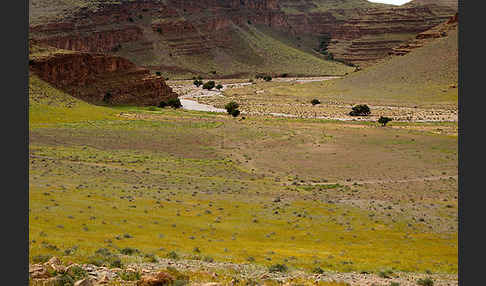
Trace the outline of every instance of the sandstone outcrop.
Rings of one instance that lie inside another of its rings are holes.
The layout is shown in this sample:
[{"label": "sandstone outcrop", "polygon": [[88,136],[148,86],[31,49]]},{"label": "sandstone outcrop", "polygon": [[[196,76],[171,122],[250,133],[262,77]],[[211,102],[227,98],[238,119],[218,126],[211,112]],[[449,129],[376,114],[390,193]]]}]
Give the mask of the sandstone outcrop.
[{"label": "sandstone outcrop", "polygon": [[458,25],[458,15],[457,13],[447,21],[419,34],[412,40],[404,43],[397,47],[393,48],[390,54],[400,56],[408,54],[412,50],[421,47],[427,43],[435,39],[440,38],[447,37],[449,32],[457,29]]},{"label": "sandstone outcrop", "polygon": [[98,103],[142,105],[157,105],[162,101],[166,101],[171,98],[176,98],[177,94],[167,85],[162,77],[150,74],[149,70],[137,67],[134,63],[121,57],[103,54],[58,50],[53,50],[47,47],[45,51],[37,47],[38,51],[31,54],[29,61],[30,70],[35,73],[42,79],[76,97],[89,102]]},{"label": "sandstone outcrop", "polygon": [[329,39],[326,49],[338,60],[363,65],[367,65],[385,57],[396,47],[423,32],[445,21],[458,10],[454,6],[455,0],[416,0],[404,6],[372,5],[366,1],[354,1],[353,7],[345,3],[352,1],[324,1],[328,8],[316,7],[314,1],[278,0],[202,0],[130,1],[126,0],[115,2],[106,1],[86,2],[85,6],[66,8],[58,13],[57,18],[40,17],[39,6],[44,0],[32,0],[30,34],[32,38],[49,45],[62,49],[90,52],[122,54],[137,65],[152,66],[178,66],[177,60],[171,65],[167,64],[168,59],[176,59],[182,56],[198,56],[219,49],[231,55],[241,47],[233,38],[237,30],[250,25],[262,25],[276,31],[283,32],[290,38],[296,39],[304,35],[315,38],[312,48],[318,50],[323,38]]}]

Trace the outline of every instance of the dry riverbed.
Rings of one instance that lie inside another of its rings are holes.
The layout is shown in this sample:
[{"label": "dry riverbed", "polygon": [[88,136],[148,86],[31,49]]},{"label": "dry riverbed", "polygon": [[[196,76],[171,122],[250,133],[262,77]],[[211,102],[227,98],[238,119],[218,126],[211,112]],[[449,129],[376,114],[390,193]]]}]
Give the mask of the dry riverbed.
[{"label": "dry riverbed", "polygon": [[193,85],[191,81],[168,82],[175,91],[180,94],[183,101],[183,107],[190,110],[224,112],[224,105],[232,100],[239,103],[242,114],[253,116],[272,116],[353,121],[377,121],[380,116],[391,117],[393,121],[414,122],[458,122],[458,111],[457,106],[445,105],[425,108],[417,106],[402,105],[376,105],[368,104],[373,112],[368,116],[350,116],[349,112],[354,104],[335,100],[321,101],[321,104],[313,105],[304,98],[300,99],[298,96],[288,97],[271,91],[277,83],[305,86],[305,83],[332,80],[339,77],[313,77],[311,78],[274,78],[270,84],[259,80],[252,82],[244,82],[240,79],[230,80],[224,80],[216,83],[221,83],[223,87],[221,91],[215,90],[204,90]]}]

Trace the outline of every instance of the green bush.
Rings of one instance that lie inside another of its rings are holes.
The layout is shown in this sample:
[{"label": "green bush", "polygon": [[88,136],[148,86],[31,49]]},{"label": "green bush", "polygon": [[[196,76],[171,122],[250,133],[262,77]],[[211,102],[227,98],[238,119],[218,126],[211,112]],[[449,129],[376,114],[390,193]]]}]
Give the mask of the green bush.
[{"label": "green bush", "polygon": [[239,104],[233,101],[228,103],[225,106],[225,108],[229,115],[232,111],[236,109],[238,109],[239,105]]},{"label": "green bush", "polygon": [[179,255],[174,251],[172,251],[168,253],[167,256],[168,258],[172,259],[177,260],[179,259]]},{"label": "green bush", "polygon": [[195,80],[194,80],[193,84],[197,87],[201,86],[203,83],[201,80],[197,79]]},{"label": "green bush", "polygon": [[161,76],[161,72],[159,71],[157,71],[156,74],[157,76]]},{"label": "green bush", "polygon": [[159,103],[159,107],[162,108],[166,108],[164,107],[168,106],[168,103],[164,101],[162,101]]},{"label": "green bush", "polygon": [[112,94],[109,92],[108,92],[104,95],[103,100],[105,103],[110,103],[110,102],[112,98]]},{"label": "green bush", "polygon": [[359,104],[361,105],[357,105],[353,107],[352,106],[352,110],[349,114],[349,115],[354,116],[366,116],[370,114],[371,113],[370,109],[367,105],[363,104]]},{"label": "green bush", "polygon": [[392,121],[392,119],[387,117],[381,116],[380,117],[378,120],[378,123],[382,124],[382,126],[386,126],[386,124],[390,121]]},{"label": "green bush", "polygon": [[231,114],[233,117],[237,117],[240,113],[241,112],[237,109],[233,109],[235,110],[232,110]]},{"label": "green bush", "polygon": [[32,256],[32,261],[35,263],[43,263],[47,262],[51,257],[52,259],[52,255],[37,255],[33,257]]},{"label": "green bush", "polygon": [[215,88],[219,90],[223,88],[224,87],[220,84],[218,84],[218,86],[217,84]]},{"label": "green bush", "polygon": [[173,108],[177,109],[181,107],[182,107],[182,105],[179,99],[180,98],[172,98],[168,100],[167,104]]},{"label": "green bush", "polygon": [[284,264],[273,264],[275,265],[271,265],[268,270],[272,273],[277,272],[284,272],[288,271],[288,267]]},{"label": "green bush", "polygon": [[419,279],[417,280],[417,284],[421,286],[433,286],[434,284],[433,280],[430,278],[425,278],[423,279]]},{"label": "green bush", "polygon": [[324,270],[318,266],[319,267],[316,267],[312,269],[312,273],[319,274],[323,274],[324,272]]},{"label": "green bush", "polygon": [[140,252],[138,249],[131,248],[129,247],[125,247],[127,248],[120,249],[120,253],[126,255],[133,255]]},{"label": "green bush", "polygon": [[82,268],[82,267],[76,265],[71,267],[70,267],[67,273],[68,274],[76,281],[80,280],[84,278],[89,275],[88,274],[87,271]]},{"label": "green bush", "polygon": [[312,105],[316,105],[322,103],[317,99],[313,99],[311,102]]},{"label": "green bush", "polygon": [[267,75],[263,77],[264,80],[268,82],[272,80],[272,77]]},{"label": "green bush", "polygon": [[140,280],[141,276],[142,275],[138,272],[130,271],[120,271],[117,273],[120,278],[121,279],[125,281],[133,281]]},{"label": "green bush", "polygon": [[211,90],[211,89],[215,87],[215,82],[213,81],[209,81],[203,84],[203,89]]}]

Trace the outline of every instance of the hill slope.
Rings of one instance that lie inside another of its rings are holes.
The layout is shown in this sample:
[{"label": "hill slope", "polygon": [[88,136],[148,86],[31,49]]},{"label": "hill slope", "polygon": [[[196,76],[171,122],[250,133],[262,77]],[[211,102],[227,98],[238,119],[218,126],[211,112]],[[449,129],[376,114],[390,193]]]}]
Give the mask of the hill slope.
[{"label": "hill slope", "polygon": [[31,127],[44,124],[55,123],[80,122],[86,121],[112,119],[116,111],[109,108],[90,104],[75,98],[57,89],[41,79],[37,75],[33,74],[29,78],[29,123]]},{"label": "hill slope", "polygon": [[431,103],[440,103],[457,105],[458,92],[456,87],[458,82],[458,56],[457,29],[449,32],[447,37],[437,39],[426,44],[422,47],[413,50],[405,56],[392,57],[362,71],[353,74],[340,80],[324,83],[325,93],[329,95],[343,96],[346,98],[372,102],[379,98],[386,101],[400,103],[407,102],[421,105]]},{"label": "hill slope", "polygon": [[[191,1],[170,0],[158,1],[125,0],[116,2],[103,0],[94,1],[80,0],[75,1],[59,0],[30,0],[30,36],[46,44],[59,48],[86,52],[109,53],[123,56],[137,64],[152,68],[153,72],[160,70],[168,77],[201,75],[208,77],[248,76],[256,71],[271,73],[287,73],[297,75],[319,75],[344,74],[349,68],[325,59],[331,58],[360,65],[372,63],[386,56],[392,48],[450,17],[456,11],[449,7],[429,4],[401,7],[373,3],[363,0],[326,1],[322,0],[258,0],[230,1],[217,0]],[[264,48],[255,44],[263,38],[266,43]],[[312,68],[306,65],[312,61]]]}]

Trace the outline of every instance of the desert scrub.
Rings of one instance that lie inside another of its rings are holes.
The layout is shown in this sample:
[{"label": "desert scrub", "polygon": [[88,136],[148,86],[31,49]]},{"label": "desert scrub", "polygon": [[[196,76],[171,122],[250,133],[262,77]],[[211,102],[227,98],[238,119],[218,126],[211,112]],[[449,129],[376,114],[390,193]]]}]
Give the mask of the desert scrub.
[{"label": "desert scrub", "polygon": [[275,265],[271,265],[268,269],[268,271],[272,273],[279,272],[286,272],[288,271],[288,267],[284,264],[273,264]]},{"label": "desert scrub", "polygon": [[418,279],[417,281],[417,285],[424,286],[432,286],[434,285],[434,281],[430,278],[425,278],[423,279]]},{"label": "desert scrub", "polygon": [[121,271],[117,272],[117,273],[120,278],[121,279],[125,281],[133,281],[140,280],[141,276],[141,275],[139,272],[135,271],[129,271],[123,270],[125,271]]},{"label": "desert scrub", "polygon": [[174,251],[172,251],[167,254],[167,258],[174,259],[172,260],[177,260],[179,259],[179,255]]}]

